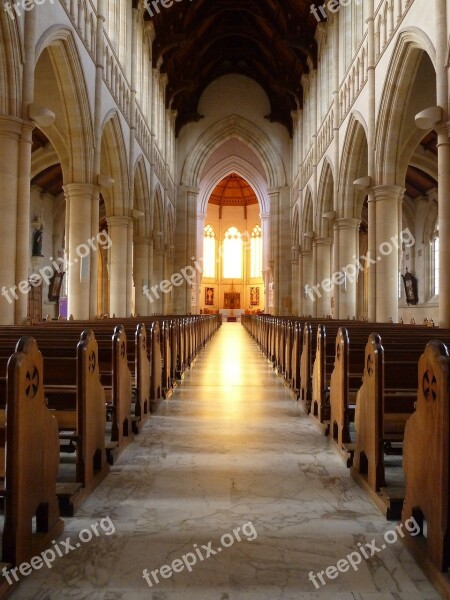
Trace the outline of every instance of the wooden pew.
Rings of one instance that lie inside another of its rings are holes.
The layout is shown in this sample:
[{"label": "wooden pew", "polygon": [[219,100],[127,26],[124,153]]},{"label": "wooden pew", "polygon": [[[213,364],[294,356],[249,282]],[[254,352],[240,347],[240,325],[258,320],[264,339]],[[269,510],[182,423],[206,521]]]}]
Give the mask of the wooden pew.
[{"label": "wooden pew", "polygon": [[[60,518],[56,493],[56,482],[59,460],[59,435],[57,421],[44,404],[43,371],[43,359],[35,340],[29,336],[20,339],[8,363],[7,373],[6,446],[6,474],[4,495],[5,507],[5,516],[2,543],[2,560],[13,565],[18,565],[41,553],[55,539],[63,532],[64,524]],[[36,529],[33,533],[33,520],[36,516]]]},{"label": "wooden pew", "polygon": [[154,412],[162,395],[162,369],[161,367],[162,363],[161,350],[160,327],[159,322],[156,321],[151,323],[150,330],[150,343],[151,353],[150,357],[151,365],[151,379],[150,390],[151,410]]},{"label": "wooden pew", "polygon": [[127,350],[127,341],[125,331],[123,326],[116,326],[113,336],[112,343],[112,363],[114,367],[112,374],[112,408],[113,414],[111,432],[111,440],[118,443],[121,450],[133,439],[131,424],[132,379],[128,365]]},{"label": "wooden pew", "polygon": [[[450,360],[448,347],[440,341],[431,341],[427,345],[418,363],[418,376],[419,382],[416,409],[408,420],[405,428],[403,450],[406,491],[402,514],[403,524],[413,517],[421,529],[421,535],[417,537],[406,536],[405,541],[419,563],[435,584],[450,598],[450,578],[441,574],[450,568]],[[424,531],[424,522],[426,522],[426,538],[423,537]]]},{"label": "wooden pew", "polygon": [[300,378],[299,399],[302,401],[307,412],[309,414],[311,407],[312,379],[312,355],[313,351],[312,347],[312,328],[310,323],[305,323],[303,330],[303,342],[300,363]]},{"label": "wooden pew", "polygon": [[[327,378],[327,373],[326,362],[327,358],[326,345],[326,335],[325,326],[320,324],[317,328],[316,343],[316,352],[312,374],[311,397],[311,412],[312,416],[316,417],[319,422],[324,424],[330,419],[329,388]],[[329,422],[324,427],[324,431],[328,433]]]},{"label": "wooden pew", "polygon": [[302,345],[303,333],[301,322],[298,321],[293,324],[293,339],[291,355],[291,368],[292,372],[291,377],[291,389],[295,397],[298,398],[300,393],[300,361]]},{"label": "wooden pew", "polygon": [[135,376],[136,386],[135,409],[134,413],[139,420],[138,428],[133,433],[137,433],[150,415],[150,391],[151,371],[148,353],[147,332],[145,325],[141,323],[136,327],[135,342]]},{"label": "wooden pew", "polygon": [[361,384],[364,365],[364,353],[358,348],[354,348],[350,359],[350,347],[348,330],[343,327],[338,330],[335,342],[335,360],[330,383],[330,430],[331,438],[336,444],[338,450],[347,462],[348,467],[352,466],[354,449],[350,435],[350,422],[355,410],[357,392]]},{"label": "wooden pew", "polygon": [[[92,330],[87,330],[82,333],[76,349],[76,361],[66,358],[44,358],[45,374],[45,394],[48,404],[58,422],[62,451],[71,450],[72,444],[75,444],[76,456],[75,482],[71,482],[70,472],[64,483],[58,483],[57,488],[61,514],[65,516],[73,516],[86,499],[105,477],[109,471],[106,454],[105,436],[106,422],[104,391],[100,381],[98,351],[98,346]],[[64,443],[69,441],[69,447]]]},{"label": "wooden pew", "polygon": [[402,443],[407,418],[413,413],[417,390],[417,362],[420,355],[415,349],[409,353],[403,348],[400,361],[396,350],[388,357],[383,347],[380,336],[374,333],[369,336],[365,352],[365,364],[362,384],[357,395],[355,420],[356,438],[356,446],[351,475],[368,493],[373,501],[389,520],[398,518],[403,500],[403,490],[393,489],[391,494],[386,487],[384,456],[385,444]]}]

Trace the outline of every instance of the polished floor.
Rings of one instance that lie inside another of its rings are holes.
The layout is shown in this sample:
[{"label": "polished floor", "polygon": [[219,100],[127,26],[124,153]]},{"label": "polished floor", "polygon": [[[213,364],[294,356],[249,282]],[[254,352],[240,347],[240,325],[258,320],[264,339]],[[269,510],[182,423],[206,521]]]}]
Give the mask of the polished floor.
[{"label": "polished floor", "polygon": [[[73,551],[56,558],[49,569],[45,566],[25,578],[13,596],[14,600],[307,600],[433,600],[439,598],[400,541],[386,545],[383,535],[397,524],[386,522],[351,479],[344,465],[283,386],[240,323],[225,324],[203,352],[174,395],[164,403],[74,519],[67,520],[63,541],[70,535]],[[337,563],[374,540],[381,551],[331,580],[322,574],[325,586],[309,577]],[[97,522],[98,536],[92,534],[92,524]],[[143,577],[143,569],[148,569],[149,584]],[[158,584],[150,572],[157,570]]]}]

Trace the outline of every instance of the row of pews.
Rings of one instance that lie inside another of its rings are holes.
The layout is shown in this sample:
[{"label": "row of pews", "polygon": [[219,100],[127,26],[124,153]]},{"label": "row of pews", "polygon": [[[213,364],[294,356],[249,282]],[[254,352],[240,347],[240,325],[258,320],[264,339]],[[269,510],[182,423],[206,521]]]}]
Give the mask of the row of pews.
[{"label": "row of pews", "polygon": [[413,516],[421,528],[421,536],[405,538],[415,557],[446,598],[450,598],[450,433],[450,330],[431,327],[429,322],[421,325],[328,320],[242,315],[242,323],[290,389],[346,462],[352,476],[368,494],[387,519],[406,521]]},{"label": "row of pews", "polygon": [[[0,487],[0,497],[4,510],[2,541],[2,569],[9,571],[42,552],[62,533],[64,526],[61,516],[73,516],[84,501],[107,475],[109,468],[143,426],[162,398],[167,398],[195,360],[198,353],[219,328],[221,321],[217,316],[175,316],[134,319],[48,322],[30,327],[0,327],[0,475],[4,485]],[[0,598],[6,598],[12,589],[3,576],[0,582]]]}]

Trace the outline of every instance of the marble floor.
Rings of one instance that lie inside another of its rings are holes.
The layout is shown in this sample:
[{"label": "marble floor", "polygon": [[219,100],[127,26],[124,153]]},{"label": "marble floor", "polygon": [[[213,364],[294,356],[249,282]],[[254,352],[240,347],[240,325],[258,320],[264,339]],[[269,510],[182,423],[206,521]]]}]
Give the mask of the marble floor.
[{"label": "marble floor", "polygon": [[[63,541],[70,536],[74,550],[63,544],[63,557],[23,578],[13,600],[300,600],[434,600],[439,598],[401,542],[385,544],[383,535],[397,525],[384,520],[349,476],[348,470],[281,383],[240,323],[227,323],[210,342],[173,396],[163,404],[113,468],[107,478],[83,506],[76,518],[66,520]],[[324,586],[316,576],[316,586],[308,577],[334,565],[373,540],[382,551],[331,580],[323,575]],[[150,585],[142,576],[147,568]],[[91,533],[95,522],[99,536]]]}]

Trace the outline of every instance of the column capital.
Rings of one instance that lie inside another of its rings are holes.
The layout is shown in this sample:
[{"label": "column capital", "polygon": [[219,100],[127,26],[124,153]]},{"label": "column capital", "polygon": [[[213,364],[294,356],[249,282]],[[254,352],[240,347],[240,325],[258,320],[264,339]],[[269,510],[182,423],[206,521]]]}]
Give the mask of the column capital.
[{"label": "column capital", "polygon": [[374,198],[375,202],[387,201],[394,202],[399,202],[403,199],[406,189],[403,187],[395,185],[382,185],[378,186],[373,187]]},{"label": "column capital", "polygon": [[334,227],[337,230],[342,230],[353,229],[358,230],[360,226],[361,222],[361,220],[356,218],[340,218],[335,220]]},{"label": "column capital", "polygon": [[[23,132],[23,128],[28,124],[21,119],[13,116],[0,116],[0,137],[7,137],[13,139],[20,138]],[[34,128],[34,124],[29,121],[28,125],[31,130]]]},{"label": "column capital", "polygon": [[107,222],[109,227],[120,227],[127,228],[131,225],[130,224],[132,221],[130,217],[120,216],[111,216],[107,217]]},{"label": "column capital", "polygon": [[319,237],[313,239],[313,246],[331,246],[333,243],[333,239],[329,237]]},{"label": "column capital", "polygon": [[198,195],[200,191],[200,188],[198,187],[189,186],[185,186],[185,188],[188,194],[194,195]]},{"label": "column capital", "polygon": [[92,184],[86,183],[71,183],[63,186],[63,189],[66,197],[73,199],[74,198],[81,197],[85,198],[89,195],[92,199],[98,192],[98,187]]}]

